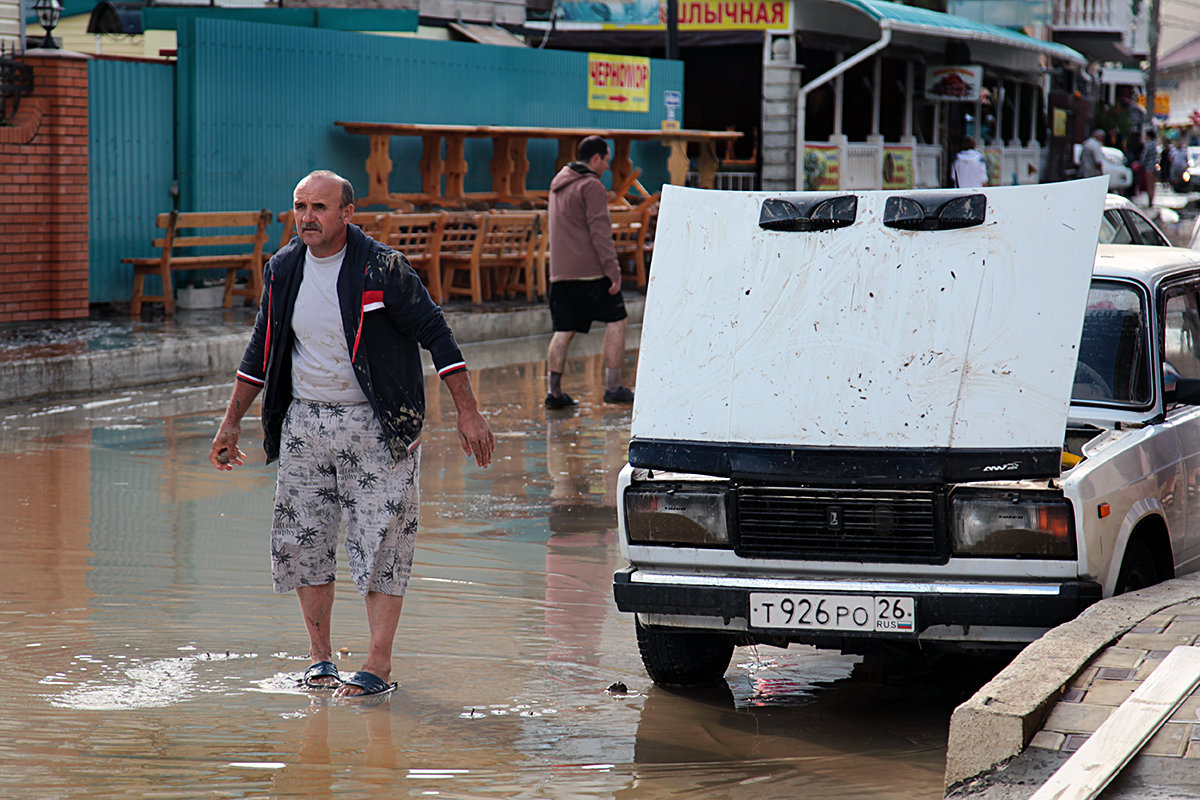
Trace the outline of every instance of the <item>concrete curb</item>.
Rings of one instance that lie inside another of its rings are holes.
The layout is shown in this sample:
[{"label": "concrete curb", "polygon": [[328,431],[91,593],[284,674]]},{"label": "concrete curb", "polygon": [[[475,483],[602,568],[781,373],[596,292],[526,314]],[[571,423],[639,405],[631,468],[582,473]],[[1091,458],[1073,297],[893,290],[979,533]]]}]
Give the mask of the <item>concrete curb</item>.
[{"label": "concrete curb", "polygon": [[[167,335],[145,344],[108,350],[88,350],[85,342],[80,353],[0,362],[0,404],[4,404],[116,390],[214,376],[232,376],[242,356],[249,332],[245,329],[235,333],[220,333],[207,336]],[[460,344],[467,344],[534,337],[551,334],[549,313],[545,306],[492,312],[449,311],[446,317]],[[630,325],[640,324],[644,309],[644,297],[638,296],[625,299]]]},{"label": "concrete curb", "polygon": [[945,779],[948,790],[993,768],[1021,753],[1041,725],[1068,682],[1100,651],[1148,617],[1165,608],[1200,597],[1200,572],[1099,602],[1084,611],[1078,618],[1051,630],[1023,650],[1015,660],[953,712],[950,724]]},{"label": "concrete curb", "polygon": [[217,335],[194,340],[164,338],[154,344],[118,349],[13,361],[0,364],[0,403],[12,403],[90,393],[99,393],[120,389],[222,374],[232,375],[246,346],[247,335],[243,333]]}]

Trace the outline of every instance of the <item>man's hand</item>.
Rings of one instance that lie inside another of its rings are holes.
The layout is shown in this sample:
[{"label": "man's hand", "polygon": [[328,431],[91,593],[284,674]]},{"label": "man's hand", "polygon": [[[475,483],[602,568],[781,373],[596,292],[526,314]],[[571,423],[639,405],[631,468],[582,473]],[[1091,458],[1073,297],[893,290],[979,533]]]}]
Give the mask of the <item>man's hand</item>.
[{"label": "man's hand", "polygon": [[495,447],[494,437],[489,425],[482,415],[476,412],[459,413],[457,428],[461,446],[465,454],[474,456],[478,467],[486,468],[490,463]]},{"label": "man's hand", "polygon": [[481,467],[487,467],[491,460],[495,444],[493,435],[489,425],[479,412],[467,371],[464,370],[446,375],[444,382],[450,392],[458,413],[457,428],[461,446],[467,455],[474,455],[477,465]]},{"label": "man's hand", "polygon": [[230,470],[245,463],[246,454],[237,447],[241,431],[240,421],[259,392],[261,387],[256,386],[239,380],[235,382],[231,398],[225,414],[211,445],[209,460],[214,467],[220,470]]},{"label": "man's hand", "polygon": [[220,427],[212,442],[209,459],[211,464],[219,470],[231,470],[235,466],[244,465],[246,456],[237,445],[240,434],[240,425],[235,422],[232,426],[224,424]]},{"label": "man's hand", "polygon": [[620,277],[619,277],[612,281],[609,290],[608,289],[610,295],[615,295],[621,292],[621,288],[622,282]]}]

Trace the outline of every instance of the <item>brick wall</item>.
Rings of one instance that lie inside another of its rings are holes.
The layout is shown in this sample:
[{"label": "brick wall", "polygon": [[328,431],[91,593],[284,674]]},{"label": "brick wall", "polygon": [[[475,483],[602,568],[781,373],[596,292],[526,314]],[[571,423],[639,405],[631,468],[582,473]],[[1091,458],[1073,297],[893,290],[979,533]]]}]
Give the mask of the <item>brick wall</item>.
[{"label": "brick wall", "polygon": [[22,99],[19,111],[0,132],[0,323],[88,317],[88,135],[88,105],[87,58],[75,53],[39,50],[26,52],[25,61],[34,69],[34,95]]}]

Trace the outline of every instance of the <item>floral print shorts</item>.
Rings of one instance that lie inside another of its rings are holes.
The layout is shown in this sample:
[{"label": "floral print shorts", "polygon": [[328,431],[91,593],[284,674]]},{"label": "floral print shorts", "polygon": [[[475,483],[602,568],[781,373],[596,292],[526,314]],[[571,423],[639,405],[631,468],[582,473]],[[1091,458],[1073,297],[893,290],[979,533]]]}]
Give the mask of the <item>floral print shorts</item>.
[{"label": "floral print shorts", "polygon": [[402,597],[409,581],[415,546],[419,505],[419,447],[395,464],[370,404],[332,404],[293,399],[283,423],[273,518],[271,550],[275,592],[329,583],[336,578],[339,531],[344,522],[346,549],[351,575],[362,596],[371,591]]}]

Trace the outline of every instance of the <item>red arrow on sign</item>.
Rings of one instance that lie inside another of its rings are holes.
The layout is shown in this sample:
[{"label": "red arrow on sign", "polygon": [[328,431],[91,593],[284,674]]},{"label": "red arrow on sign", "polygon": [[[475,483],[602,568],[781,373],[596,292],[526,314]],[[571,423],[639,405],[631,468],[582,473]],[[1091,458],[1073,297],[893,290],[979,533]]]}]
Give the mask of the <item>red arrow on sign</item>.
[{"label": "red arrow on sign", "polygon": [[623,95],[619,95],[615,96],[609,96],[608,100],[616,102],[623,103],[630,99]]}]

